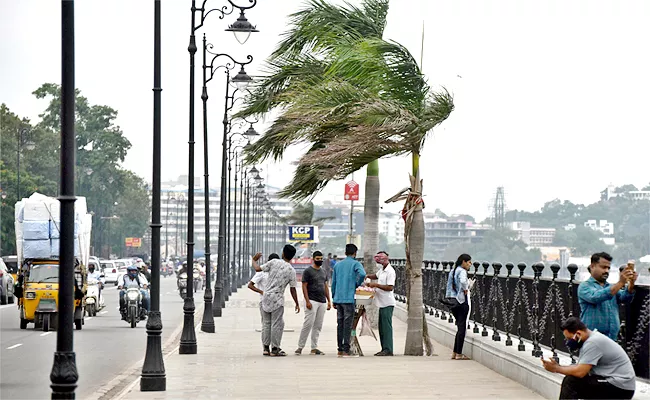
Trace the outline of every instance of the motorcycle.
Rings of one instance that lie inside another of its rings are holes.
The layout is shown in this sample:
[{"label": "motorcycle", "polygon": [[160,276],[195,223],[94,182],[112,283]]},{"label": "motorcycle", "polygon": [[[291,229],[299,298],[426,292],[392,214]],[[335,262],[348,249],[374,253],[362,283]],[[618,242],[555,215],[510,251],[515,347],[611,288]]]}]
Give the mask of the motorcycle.
[{"label": "motorcycle", "polygon": [[131,328],[135,328],[137,324],[140,320],[144,319],[146,312],[142,306],[142,295],[139,288],[129,288],[126,292],[126,297],[127,313],[126,318],[127,322],[131,324]]},{"label": "motorcycle", "polygon": [[91,317],[96,316],[98,311],[104,308],[105,306],[103,295],[100,296],[100,287],[101,283],[95,279],[89,279],[87,283],[88,287],[86,297],[86,305],[85,310],[88,316]]},{"label": "motorcycle", "polygon": [[179,275],[177,279],[177,285],[181,299],[185,299],[186,297],[187,283],[187,274],[184,272],[180,274]]},{"label": "motorcycle", "polygon": [[203,278],[200,270],[195,268],[193,271],[193,288],[195,293],[199,290],[203,288]]}]

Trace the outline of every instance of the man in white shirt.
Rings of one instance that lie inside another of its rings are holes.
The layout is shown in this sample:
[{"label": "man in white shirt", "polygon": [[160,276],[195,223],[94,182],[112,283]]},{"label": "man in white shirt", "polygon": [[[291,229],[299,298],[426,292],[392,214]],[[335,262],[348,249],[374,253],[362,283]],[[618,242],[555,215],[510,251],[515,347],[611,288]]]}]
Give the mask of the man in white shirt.
[{"label": "man in white shirt", "polygon": [[[259,293],[260,297],[260,312],[262,319],[262,325],[264,316],[261,304],[262,297],[264,293],[266,287],[266,283],[268,278],[268,272],[258,272],[253,276],[248,284],[248,288],[254,292]],[[263,355],[266,356],[270,356],[270,343],[271,339],[270,334],[270,330],[266,329],[265,330],[263,326],[262,331]],[[268,261],[275,259],[279,259],[279,256],[274,253],[269,256]]]},{"label": "man in white shirt", "polygon": [[396,274],[394,269],[389,262],[389,255],[384,251],[380,251],[375,255],[374,259],[382,268],[375,274],[367,275],[367,278],[378,281],[367,284],[370,287],[375,288],[374,301],[375,306],[379,308],[379,333],[382,350],[374,355],[377,356],[393,356],[393,336],[392,319],[395,303],[396,305],[393,291],[396,278]]}]

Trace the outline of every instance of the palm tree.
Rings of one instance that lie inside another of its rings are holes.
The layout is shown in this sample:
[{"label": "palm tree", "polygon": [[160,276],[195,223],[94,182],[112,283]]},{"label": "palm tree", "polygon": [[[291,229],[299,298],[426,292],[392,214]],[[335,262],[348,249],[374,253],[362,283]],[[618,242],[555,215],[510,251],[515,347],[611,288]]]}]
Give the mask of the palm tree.
[{"label": "palm tree", "polygon": [[[245,109],[238,115],[243,116],[267,113],[273,109],[286,107],[294,102],[290,94],[294,88],[316,83],[325,78],[324,74],[330,66],[336,54],[335,49],[342,40],[354,41],[360,38],[382,38],[388,9],[388,0],[365,0],[361,7],[343,7],[331,5],[322,0],[311,0],[306,7],[290,16],[292,28],[284,35],[284,39],[268,61],[270,68],[268,77],[260,82],[254,91]],[[298,131],[291,131],[281,116],[259,143],[249,151],[249,161],[253,163],[269,156],[279,159],[289,145],[302,141],[310,143],[313,148],[325,145],[332,134],[336,134],[336,126],[324,127],[325,131],[315,132],[312,140]],[[375,266],[373,255],[377,252],[378,240],[379,197],[380,190],[378,159],[368,161],[364,198],[364,226],[363,241],[364,265],[368,273],[375,273]],[[295,179],[282,194],[295,200],[302,200],[311,196],[326,185],[329,180],[323,180],[315,174],[311,173],[303,179]]]},{"label": "palm tree", "polygon": [[[328,19],[320,21],[325,27],[311,27],[320,31],[332,29],[332,33],[320,32],[327,40],[322,42],[306,33],[301,46],[289,46],[284,49],[289,55],[280,54],[271,62],[272,78],[263,81],[251,97],[247,112],[277,107],[282,108],[282,113],[263,138],[248,149],[249,160],[254,162],[267,157],[280,158],[289,145],[295,143],[307,143],[312,146],[299,161],[292,183],[283,191],[284,195],[295,198],[309,197],[323,188],[330,180],[343,178],[382,157],[412,154],[413,162],[410,191],[405,207],[407,211],[406,242],[408,291],[408,331],[405,349],[406,355],[423,355],[423,342],[427,347],[427,354],[431,353],[422,307],[422,292],[421,270],[424,242],[424,226],[420,203],[419,155],[428,133],[447,118],[453,109],[453,97],[445,90],[435,94],[431,92],[416,62],[408,50],[398,43],[383,40],[380,35],[341,34],[337,29],[348,24],[352,32],[357,25],[354,20],[330,26]],[[383,10],[382,22],[386,21],[387,1],[366,0],[364,7]],[[335,9],[322,1],[313,0],[310,4],[331,10]],[[303,52],[291,53],[297,48],[310,48],[314,53]],[[309,15],[302,15],[303,20],[309,20]]]},{"label": "palm tree", "polygon": [[332,216],[314,218],[314,206],[313,202],[308,202],[303,204],[295,204],[293,210],[291,214],[283,218],[284,222],[289,225],[313,225],[322,228],[325,221],[332,220],[336,218]]}]

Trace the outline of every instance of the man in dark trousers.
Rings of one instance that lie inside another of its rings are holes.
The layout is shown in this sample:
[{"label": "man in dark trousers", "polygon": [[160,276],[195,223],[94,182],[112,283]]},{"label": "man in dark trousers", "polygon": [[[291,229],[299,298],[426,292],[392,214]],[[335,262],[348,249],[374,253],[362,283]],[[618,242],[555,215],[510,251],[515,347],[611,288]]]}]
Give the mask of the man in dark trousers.
[{"label": "man in dark trousers", "polygon": [[597,331],[591,331],[579,318],[571,317],[562,323],[561,328],[566,339],[565,344],[571,351],[579,351],[579,359],[577,365],[561,366],[552,359],[546,360],[542,359],[543,366],[548,371],[565,375],[561,388],[560,399],[632,399],[635,392],[635,372],[629,357],[622,347],[605,335]]},{"label": "man in dark trousers", "polygon": [[356,259],[357,247],[353,244],[347,244],[345,250],[346,258],[335,265],[331,286],[334,306],[337,310],[337,330],[338,356],[343,357],[359,357],[350,353],[350,348],[351,334],[355,311],[355,294],[356,288],[362,284],[366,276],[363,266]]}]

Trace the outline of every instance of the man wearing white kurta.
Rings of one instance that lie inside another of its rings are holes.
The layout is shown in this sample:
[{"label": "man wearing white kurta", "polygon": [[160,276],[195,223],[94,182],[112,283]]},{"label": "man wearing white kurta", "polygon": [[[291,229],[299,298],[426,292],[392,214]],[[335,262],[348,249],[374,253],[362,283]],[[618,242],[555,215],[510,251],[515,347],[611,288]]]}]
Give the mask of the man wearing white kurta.
[{"label": "man wearing white kurta", "polygon": [[368,275],[367,278],[378,281],[369,283],[368,286],[375,288],[374,301],[375,306],[379,309],[379,333],[382,350],[374,355],[377,356],[393,356],[393,337],[392,318],[395,304],[396,304],[393,291],[396,278],[396,274],[394,268],[390,265],[388,255],[385,251],[380,251],[375,255],[374,259],[382,268],[375,274]]}]

